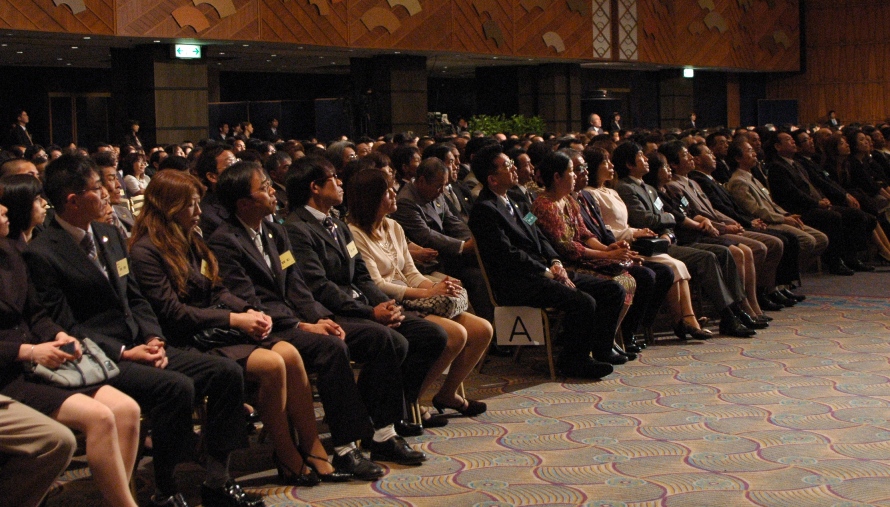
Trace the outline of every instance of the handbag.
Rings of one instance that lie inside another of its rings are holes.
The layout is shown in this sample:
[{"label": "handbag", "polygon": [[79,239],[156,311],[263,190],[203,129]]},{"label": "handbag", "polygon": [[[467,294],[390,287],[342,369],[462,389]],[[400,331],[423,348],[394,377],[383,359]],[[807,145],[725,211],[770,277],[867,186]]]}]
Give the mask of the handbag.
[{"label": "handbag", "polygon": [[583,269],[592,271],[608,277],[616,277],[627,271],[632,265],[632,261],[618,261],[610,259],[585,259],[580,263],[580,267]]},{"label": "handbag", "polygon": [[401,303],[404,308],[415,311],[427,315],[431,314],[450,319],[466,311],[469,305],[467,291],[462,287],[460,287],[458,296],[451,296],[439,295],[426,298],[414,299],[404,299]]},{"label": "handbag", "polygon": [[664,238],[637,238],[632,244],[631,249],[643,256],[652,256],[658,254],[667,253],[668,248],[670,245],[670,241]]},{"label": "handbag", "polygon": [[247,334],[239,329],[231,328],[206,328],[191,337],[191,343],[194,347],[203,352],[213,349],[227,346],[249,344],[256,343]]},{"label": "handbag", "polygon": [[80,358],[74,361],[67,361],[54,370],[38,364],[34,365],[30,374],[31,378],[62,388],[74,388],[85,387],[101,383],[116,377],[120,371],[115,362],[108,358],[102,349],[94,342],[88,338],[81,340],[82,354]]}]

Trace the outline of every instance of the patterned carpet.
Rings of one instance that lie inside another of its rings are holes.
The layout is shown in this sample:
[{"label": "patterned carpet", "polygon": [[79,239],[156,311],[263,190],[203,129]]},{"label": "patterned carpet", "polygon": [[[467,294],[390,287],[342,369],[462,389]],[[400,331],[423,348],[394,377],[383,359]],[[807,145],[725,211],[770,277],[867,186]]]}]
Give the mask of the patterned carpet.
[{"label": "patterned carpet", "polygon": [[[519,505],[652,506],[890,506],[890,345],[887,341],[890,311],[887,297],[836,297],[845,284],[868,284],[876,292],[890,280],[885,272],[848,278],[819,277],[819,294],[794,308],[779,312],[773,325],[751,340],[720,338],[704,342],[683,342],[667,337],[599,383],[549,382],[542,350],[526,353],[519,364],[495,357],[482,375],[473,375],[467,386],[470,397],[486,399],[490,410],[475,419],[452,418],[449,425],[412,440],[428,453],[429,461],[421,467],[393,467],[381,481],[300,489],[273,487],[269,445],[258,445],[233,457],[233,466],[246,486],[265,492],[268,506],[496,506]],[[98,505],[98,497],[90,479],[68,481],[51,496],[49,505]],[[190,503],[197,506],[200,468],[186,465],[178,475]],[[150,472],[142,462],[137,485],[142,503],[149,491]],[[85,471],[71,471],[67,479],[89,476]]]}]

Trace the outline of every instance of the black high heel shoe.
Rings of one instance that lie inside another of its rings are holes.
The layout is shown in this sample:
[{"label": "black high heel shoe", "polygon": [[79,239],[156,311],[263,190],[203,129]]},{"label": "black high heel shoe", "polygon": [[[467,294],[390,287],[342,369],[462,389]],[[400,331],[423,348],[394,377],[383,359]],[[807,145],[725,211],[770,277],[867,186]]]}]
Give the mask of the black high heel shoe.
[{"label": "black high heel shoe", "polygon": [[432,404],[439,414],[443,414],[446,408],[454,410],[466,417],[472,417],[484,413],[487,409],[487,405],[483,402],[474,400],[464,399],[462,403],[458,406],[450,406],[440,402],[434,397],[432,400]]},{"label": "black high heel shoe", "polygon": [[350,481],[353,477],[352,473],[340,471],[333,467],[334,471],[327,474],[323,474],[318,471],[317,467],[308,460],[312,459],[320,461],[328,461],[322,458],[304,452],[300,449],[300,453],[303,458],[304,464],[309,468],[311,473],[315,475],[321,482],[341,483]]},{"label": "black high heel shoe", "polygon": [[311,466],[306,466],[309,464],[304,460],[304,469],[309,468],[307,473],[298,474],[281,462],[276,453],[273,452],[272,458],[278,472],[278,479],[280,484],[301,487],[312,487],[318,485],[321,481],[319,477],[315,472]]}]

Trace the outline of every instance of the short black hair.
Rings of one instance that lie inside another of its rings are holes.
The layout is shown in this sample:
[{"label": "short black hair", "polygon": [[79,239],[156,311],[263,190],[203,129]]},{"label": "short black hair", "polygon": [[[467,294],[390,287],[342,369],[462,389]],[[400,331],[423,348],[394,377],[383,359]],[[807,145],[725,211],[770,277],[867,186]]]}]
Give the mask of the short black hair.
[{"label": "short black hair", "polygon": [[97,167],[113,167],[117,168],[117,164],[115,161],[115,155],[110,152],[95,152],[91,157],[93,161]]},{"label": "short black hair", "polygon": [[289,212],[307,204],[311,196],[311,184],[327,179],[336,174],[336,170],[332,163],[326,157],[314,155],[300,158],[292,164],[286,180],[286,187]]},{"label": "short black hair", "polygon": [[494,162],[497,157],[504,152],[500,144],[496,143],[484,147],[478,150],[473,157],[471,164],[471,169],[477,179],[484,188],[488,188],[488,176],[495,173],[498,169]]},{"label": "short black hair", "polygon": [[0,203],[8,209],[7,215],[9,220],[9,238],[16,239],[31,226],[32,212],[34,202],[41,193],[42,186],[39,180],[30,174],[10,175],[0,178],[0,187],[2,187],[2,197],[0,197]]},{"label": "short black hair", "polygon": [[678,140],[675,140],[664,143],[658,147],[658,152],[661,153],[665,157],[669,165],[680,163],[680,154],[686,147],[682,141]]},{"label": "short black hair", "polygon": [[219,178],[215,191],[221,203],[233,217],[237,209],[237,203],[240,199],[250,197],[251,193],[251,185],[253,176],[256,171],[262,171],[262,167],[258,162],[250,161],[239,161],[234,164],[223,171]]},{"label": "short black hair", "polygon": [[552,152],[545,156],[536,169],[545,187],[548,188],[553,184],[555,175],[563,173],[568,169],[571,159],[569,155],[561,150],[556,152]]},{"label": "short black hair", "polygon": [[634,165],[638,153],[642,151],[642,147],[638,144],[633,142],[626,142],[618,146],[612,153],[612,161],[614,165],[614,169],[619,178],[622,178],[628,176],[630,172],[628,166],[628,164]]},{"label": "short black hair", "polygon": [[44,190],[50,202],[58,212],[63,212],[69,194],[81,192],[85,190],[92,175],[98,173],[92,160],[82,154],[74,154],[64,154],[55,160],[49,163],[44,173]]},{"label": "short black hair", "polygon": [[447,169],[442,159],[435,157],[429,157],[421,162],[417,170],[416,175],[416,179],[423,178],[426,182],[430,182],[435,176],[447,173]]}]

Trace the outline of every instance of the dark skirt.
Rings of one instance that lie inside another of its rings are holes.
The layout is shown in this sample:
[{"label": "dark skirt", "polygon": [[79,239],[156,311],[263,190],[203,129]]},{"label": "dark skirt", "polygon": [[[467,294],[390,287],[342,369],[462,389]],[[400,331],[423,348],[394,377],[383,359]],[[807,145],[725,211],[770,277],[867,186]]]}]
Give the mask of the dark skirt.
[{"label": "dark skirt", "polygon": [[7,396],[48,416],[54,414],[61,406],[66,399],[75,394],[81,393],[92,397],[104,384],[99,384],[83,388],[67,389],[37,382],[26,379],[24,375],[20,375],[0,389],[0,393]]},{"label": "dark skirt", "polygon": [[263,341],[253,344],[240,344],[214,348],[207,351],[207,353],[213,354],[228,358],[237,362],[241,367],[246,369],[247,358],[257,349],[271,349],[277,343],[283,339],[276,333],[273,333]]}]

